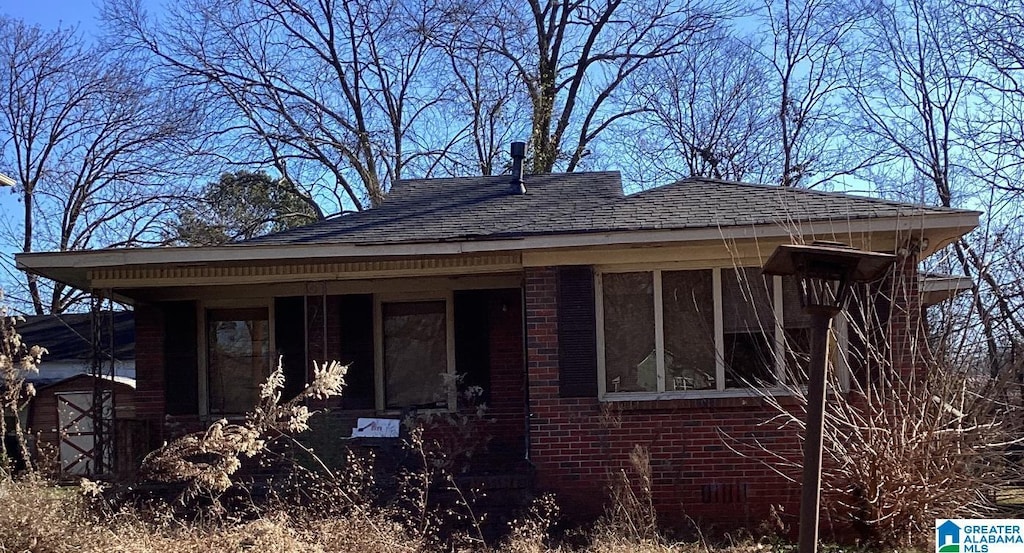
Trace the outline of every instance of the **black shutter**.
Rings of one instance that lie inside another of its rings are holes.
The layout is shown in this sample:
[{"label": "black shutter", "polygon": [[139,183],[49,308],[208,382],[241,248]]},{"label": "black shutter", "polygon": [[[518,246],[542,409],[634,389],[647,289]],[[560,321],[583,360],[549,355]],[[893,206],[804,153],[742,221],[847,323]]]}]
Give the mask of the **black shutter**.
[{"label": "black shutter", "polygon": [[373,295],[343,295],[338,297],[340,340],[340,362],[349,366],[346,376],[346,386],[342,395],[343,409],[373,409],[375,404],[374,369],[373,310]]},{"label": "black shutter", "polygon": [[172,415],[198,415],[198,337],[197,306],[194,300],[162,303],[164,333],[163,338],[165,397],[166,413]]},{"label": "black shutter", "polygon": [[491,290],[454,291],[454,323],[456,370],[460,375],[464,375],[464,386],[480,386],[484,391],[484,396],[480,400],[484,403],[490,403],[490,325],[489,314],[491,303],[497,301],[498,292]]},{"label": "black shutter", "polygon": [[559,365],[560,369],[559,388],[561,397],[596,397],[598,392],[596,352],[596,325],[594,281],[592,268],[588,266],[559,267],[557,276]]},{"label": "black shutter", "polygon": [[[307,369],[305,323],[305,298],[301,296],[275,298],[274,316],[275,320],[275,341],[277,354],[280,358],[284,370],[285,382],[282,399],[287,400],[293,398],[303,390],[307,381]],[[276,357],[271,362],[276,365],[278,361]]]}]

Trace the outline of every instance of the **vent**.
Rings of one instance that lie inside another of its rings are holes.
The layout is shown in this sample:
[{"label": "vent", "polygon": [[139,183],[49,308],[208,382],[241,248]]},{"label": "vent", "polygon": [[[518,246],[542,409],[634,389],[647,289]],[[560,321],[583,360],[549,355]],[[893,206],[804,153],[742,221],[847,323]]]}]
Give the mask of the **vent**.
[{"label": "vent", "polygon": [[510,188],[510,194],[522,195],[526,193],[526,189],[524,181],[524,169],[523,165],[525,160],[526,144],[523,142],[513,142],[511,145],[512,169],[512,175],[513,179]]},{"label": "vent", "polygon": [[710,483],[701,486],[702,502],[708,504],[721,504],[746,503],[747,499],[748,485],[745,483]]}]

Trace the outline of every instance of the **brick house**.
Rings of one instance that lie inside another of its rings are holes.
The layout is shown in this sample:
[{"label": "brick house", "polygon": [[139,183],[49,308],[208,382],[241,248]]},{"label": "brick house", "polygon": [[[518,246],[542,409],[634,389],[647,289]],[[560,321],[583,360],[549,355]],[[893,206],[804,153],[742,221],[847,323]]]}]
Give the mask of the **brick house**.
[{"label": "brick house", "polygon": [[[443,386],[441,375],[465,374],[464,384],[482,386],[493,422],[486,456],[488,468],[531,466],[537,489],[555,491],[577,512],[599,509],[609,475],[625,466],[636,444],[649,449],[655,503],[669,518],[680,514],[732,524],[763,520],[773,504],[795,514],[799,491],[756,459],[739,457],[721,442],[724,434],[782,449],[798,447],[798,435],[762,423],[773,414],[763,400],[805,362],[807,330],[792,281],[760,275],[759,268],[778,244],[819,239],[844,242],[860,249],[898,253],[901,261],[888,278],[893,291],[884,313],[894,358],[902,370],[913,371],[920,316],[917,263],[977,226],[979,213],[828,193],[696,178],[625,196],[617,172],[529,175],[521,182],[509,176],[409,180],[396,183],[383,206],[245,242],[218,247],[136,249],[18,255],[20,269],[133,304],[136,318],[137,416],[150,421],[155,443],[182,427],[245,411],[278,353],[293,384],[306,380],[312,360],[337,359],[351,364],[345,396],[331,407],[329,437],[339,443],[348,436],[357,417],[396,417],[411,411],[454,409],[457,395]],[[853,341],[838,318],[832,366],[843,382],[855,369]]]}]

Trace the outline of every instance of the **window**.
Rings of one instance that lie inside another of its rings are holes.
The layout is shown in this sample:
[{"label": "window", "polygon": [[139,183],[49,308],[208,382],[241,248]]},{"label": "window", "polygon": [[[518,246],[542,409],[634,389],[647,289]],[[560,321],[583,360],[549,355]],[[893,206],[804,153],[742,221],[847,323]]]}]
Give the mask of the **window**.
[{"label": "window", "polygon": [[691,270],[660,270],[598,273],[599,366],[602,374],[602,394],[614,394],[741,390],[777,386],[782,382],[805,383],[809,360],[809,319],[799,304],[798,282],[795,278],[763,277],[758,267]]},{"label": "window", "polygon": [[715,355],[713,286],[713,274],[711,270],[667,271],[661,273],[665,345],[666,390],[700,390],[715,389],[717,382]]},{"label": "window", "polygon": [[264,307],[251,308],[207,309],[207,344],[209,404],[210,412],[216,414],[241,414],[252,410],[258,400],[260,386],[270,374],[271,365],[270,354],[270,329],[268,308]]},{"label": "window", "polygon": [[453,404],[450,397],[451,393],[445,386],[446,376],[453,373],[453,352],[449,311],[450,303],[448,299],[434,300],[392,301],[380,302],[380,315],[381,327],[380,346],[383,388],[383,407],[387,409],[448,407]]},{"label": "window", "polygon": [[725,388],[731,388],[770,385],[776,383],[774,345],[774,331],[776,322],[771,290],[773,279],[763,277],[757,267],[722,271],[722,307],[725,377]]},{"label": "window", "polygon": [[607,343],[605,363],[609,391],[615,392],[636,391],[658,391],[655,331],[653,282],[651,273],[616,273],[606,275],[603,282],[604,313],[604,333]]}]

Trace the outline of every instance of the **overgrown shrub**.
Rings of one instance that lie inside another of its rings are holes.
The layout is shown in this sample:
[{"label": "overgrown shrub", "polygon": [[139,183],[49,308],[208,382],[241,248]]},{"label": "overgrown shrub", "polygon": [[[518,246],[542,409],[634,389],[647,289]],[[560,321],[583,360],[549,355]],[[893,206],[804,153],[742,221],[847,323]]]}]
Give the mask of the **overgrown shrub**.
[{"label": "overgrown shrub", "polygon": [[[988,377],[987,372],[971,363],[954,364],[950,358],[924,351],[924,339],[915,344],[916,367],[902,367],[891,358],[890,330],[872,335],[858,328],[851,329],[867,344],[861,353],[864,370],[852,376],[849,390],[827,395],[824,425],[822,492],[823,525],[831,521],[840,531],[852,529],[863,543],[875,546],[925,546],[932,537],[935,518],[1013,517],[1020,509],[997,501],[998,491],[1024,482],[1024,466],[1014,453],[1024,440],[1024,412],[1018,404],[1006,401],[1008,382]],[[794,383],[804,380],[792,378],[782,394],[762,396],[778,414],[763,424],[805,435],[806,389]],[[744,441],[740,436],[722,436],[738,454],[763,461],[795,484],[801,483],[802,451],[784,451]],[[830,369],[830,390],[842,390],[842,383]]]},{"label": "overgrown shrub", "polygon": [[[8,314],[7,306],[2,306],[0,310],[0,477],[9,477],[16,468],[32,470],[31,457],[21,422],[20,413],[35,394],[34,386],[26,381],[27,377],[38,372],[38,365],[47,350],[37,345],[30,346],[24,343],[15,328],[19,318]],[[13,437],[14,451],[9,451],[7,441],[9,435]],[[16,467],[12,460],[17,460],[22,466]],[[8,428],[8,418],[13,422],[12,428]]]}]

